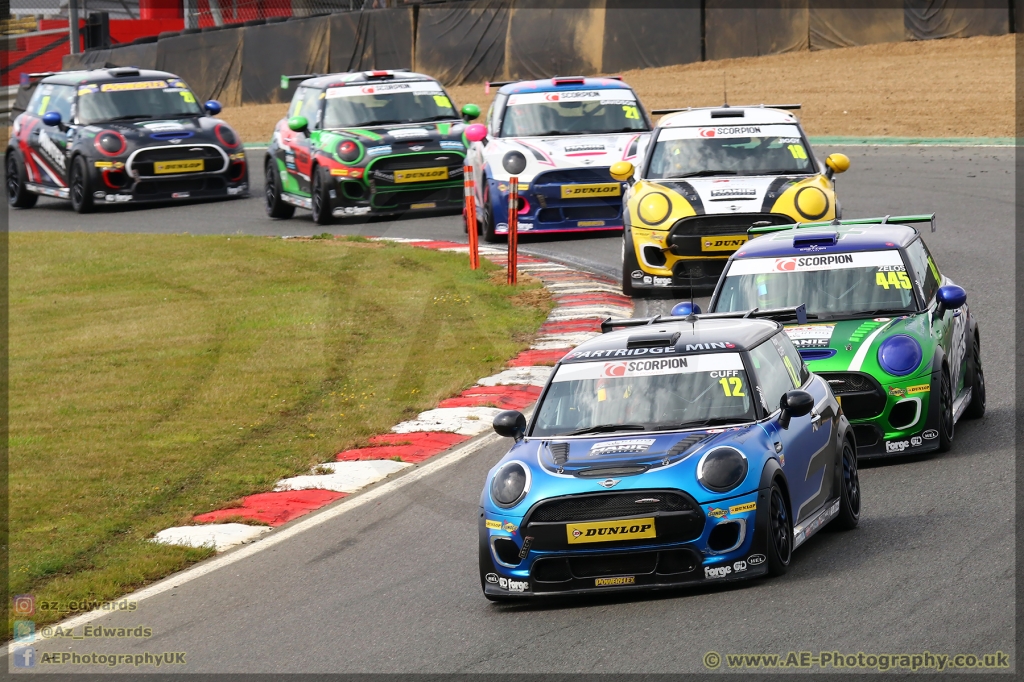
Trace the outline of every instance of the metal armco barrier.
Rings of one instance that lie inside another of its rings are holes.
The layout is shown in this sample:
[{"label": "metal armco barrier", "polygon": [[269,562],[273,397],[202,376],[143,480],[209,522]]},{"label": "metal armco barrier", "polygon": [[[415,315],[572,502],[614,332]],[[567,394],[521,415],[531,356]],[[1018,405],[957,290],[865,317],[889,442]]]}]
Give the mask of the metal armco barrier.
[{"label": "metal armco barrier", "polygon": [[469,256],[470,268],[474,270],[479,269],[478,227],[475,200],[475,181],[473,177],[473,167],[469,165],[464,165],[464,193],[465,199],[464,210],[469,242]]},{"label": "metal armco barrier", "polygon": [[514,176],[510,178],[510,190],[508,208],[508,254],[507,258],[508,276],[507,281],[509,285],[517,285],[518,217],[519,204],[518,199],[518,178]]}]

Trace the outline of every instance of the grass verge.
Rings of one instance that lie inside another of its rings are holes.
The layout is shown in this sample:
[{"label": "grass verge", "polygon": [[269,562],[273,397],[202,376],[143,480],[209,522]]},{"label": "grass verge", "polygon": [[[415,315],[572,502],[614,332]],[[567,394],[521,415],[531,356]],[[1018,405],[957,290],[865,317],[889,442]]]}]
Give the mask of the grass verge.
[{"label": "grass verge", "polygon": [[[10,236],[10,407],[10,587],[12,594],[34,593],[37,603],[111,599],[209,555],[209,550],[162,546],[146,541],[162,528],[189,523],[192,515],[224,507],[241,496],[270,490],[278,479],[304,472],[427,408],[502,367],[505,360],[528,345],[551,305],[542,298],[505,287],[487,280],[495,266],[485,261],[480,271],[469,271],[465,257],[394,244],[349,240],[280,240],[232,236],[15,233]],[[39,625],[68,616],[66,610],[36,610]]]}]

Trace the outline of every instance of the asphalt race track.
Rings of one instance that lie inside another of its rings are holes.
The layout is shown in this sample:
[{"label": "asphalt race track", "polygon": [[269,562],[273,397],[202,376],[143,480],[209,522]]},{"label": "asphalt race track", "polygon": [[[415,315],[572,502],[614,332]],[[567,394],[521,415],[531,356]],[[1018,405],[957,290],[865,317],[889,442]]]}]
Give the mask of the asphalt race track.
[{"label": "asphalt race track", "polygon": [[[863,515],[857,531],[820,533],[801,547],[787,576],[732,587],[497,606],[482,598],[476,564],[478,500],[486,471],[502,454],[503,443],[491,444],[458,463],[272,547],[139,603],[137,611],[106,616],[93,624],[152,627],[152,638],[36,643],[37,652],[187,652],[187,672],[534,672],[667,673],[704,672],[704,654],[818,652],[987,654],[1002,650],[1014,660],[1014,152],[1013,148],[851,147],[837,150],[849,154],[853,166],[838,182],[845,217],[938,212],[938,233],[925,235],[941,269],[965,288],[980,323],[988,387],[988,413],[984,420],[959,423],[952,452],[925,458],[895,460],[862,468]],[[254,177],[251,199],[152,209],[124,208],[79,218],[67,204],[43,198],[36,209],[10,212],[10,229],[277,235],[311,235],[326,231],[301,211],[291,221],[275,222],[263,216],[261,177]],[[521,249],[613,276],[619,273],[620,236],[567,239],[522,238]],[[465,240],[460,217],[451,215],[331,226],[333,233]],[[85,672],[91,668],[37,666],[37,672]],[[637,312],[659,312],[672,301],[644,302]],[[250,152],[251,168],[260,169],[262,152]]]}]

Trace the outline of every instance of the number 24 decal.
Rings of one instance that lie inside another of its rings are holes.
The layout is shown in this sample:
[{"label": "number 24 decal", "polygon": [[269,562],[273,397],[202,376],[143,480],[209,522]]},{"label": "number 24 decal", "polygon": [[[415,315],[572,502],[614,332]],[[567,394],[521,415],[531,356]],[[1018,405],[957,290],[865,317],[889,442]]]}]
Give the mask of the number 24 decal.
[{"label": "number 24 decal", "polygon": [[628,119],[640,120],[639,110],[637,106],[623,105],[623,109],[625,118]]}]

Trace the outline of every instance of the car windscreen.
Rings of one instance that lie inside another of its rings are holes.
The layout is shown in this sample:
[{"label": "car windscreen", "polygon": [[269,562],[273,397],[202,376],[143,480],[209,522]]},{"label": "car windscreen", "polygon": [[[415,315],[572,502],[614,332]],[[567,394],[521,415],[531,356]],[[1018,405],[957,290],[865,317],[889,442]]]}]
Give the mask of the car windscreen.
[{"label": "car windscreen", "polygon": [[139,119],[162,119],[201,116],[203,112],[194,95],[181,80],[171,79],[88,84],[78,86],[77,120],[84,125],[109,121]]},{"label": "car windscreen", "polygon": [[746,375],[739,353],[712,354],[560,364],[539,407],[531,436],[542,437],[621,431],[654,431],[749,421],[755,418]]},{"label": "car windscreen", "polygon": [[323,127],[327,129],[426,122],[457,119],[457,115],[450,100],[437,82],[419,82],[370,84],[328,88],[325,95],[326,100],[324,112]]},{"label": "car windscreen", "polygon": [[805,304],[808,314],[824,318],[848,315],[908,312],[916,308],[912,281],[898,250],[886,250],[840,254],[801,255],[796,257],[739,259],[732,262],[725,274],[715,312],[730,312],[758,308],[763,309],[783,308]]},{"label": "car windscreen", "polygon": [[501,126],[500,137],[558,136],[562,135],[618,133],[650,130],[642,115],[634,93],[624,89],[607,89],[514,94],[509,96]]},{"label": "car windscreen", "polygon": [[704,175],[763,175],[806,174],[818,172],[803,141],[799,127],[795,125],[752,125],[747,126],[687,127],[661,129],[651,153],[651,159],[646,178],[655,179],[693,177]]}]

